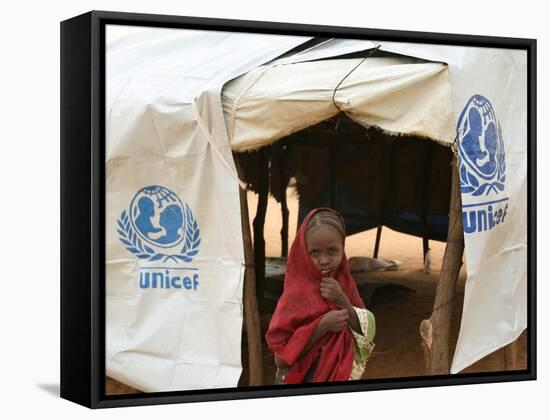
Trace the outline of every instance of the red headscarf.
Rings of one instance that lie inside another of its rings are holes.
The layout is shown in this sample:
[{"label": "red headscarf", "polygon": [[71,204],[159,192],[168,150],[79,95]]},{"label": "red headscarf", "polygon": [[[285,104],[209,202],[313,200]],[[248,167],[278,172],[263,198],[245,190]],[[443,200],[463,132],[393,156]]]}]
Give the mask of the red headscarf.
[{"label": "red headscarf", "polygon": [[[313,382],[340,381],[348,380],[351,374],[354,355],[354,338],[348,326],[338,333],[327,333],[314,344],[307,353],[298,358],[323,315],[331,310],[343,308],[323,298],[320,293],[321,271],[316,268],[308,253],[306,243],[306,231],[308,222],[314,214],[321,210],[335,212],[344,221],[340,214],[330,208],[319,208],[311,211],[303,221],[290,250],[284,282],[284,290],[272,317],[266,336],[267,343],[276,356],[291,367],[284,380],[287,384],[302,383],[309,369],[319,356],[319,361],[313,378]],[[354,307],[365,308],[351,274],[345,251],[341,262],[333,275]]]}]

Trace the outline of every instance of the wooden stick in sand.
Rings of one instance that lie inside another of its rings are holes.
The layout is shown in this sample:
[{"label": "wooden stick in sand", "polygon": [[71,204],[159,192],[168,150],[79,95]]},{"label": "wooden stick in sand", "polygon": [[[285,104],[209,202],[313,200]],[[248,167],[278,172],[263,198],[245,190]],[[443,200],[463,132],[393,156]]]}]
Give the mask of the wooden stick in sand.
[{"label": "wooden stick in sand", "polygon": [[426,370],[428,374],[448,374],[450,370],[449,354],[450,350],[450,330],[453,306],[456,293],[456,284],[461,266],[464,247],[461,200],[456,155],[452,163],[452,170],[448,233],[445,251],[432,314],[429,319],[421,321],[420,332],[424,353]]},{"label": "wooden stick in sand", "polygon": [[[245,189],[240,188],[239,192],[245,262],[246,266],[245,270],[243,298],[245,325],[248,342],[249,370],[249,386],[253,386],[262,385],[263,379],[263,372],[262,349],[260,319],[256,294],[256,278],[254,264],[254,254],[250,229],[247,197],[247,193]],[[239,162],[238,155],[234,154],[234,159],[238,175],[240,179],[244,179],[244,172]]]}]

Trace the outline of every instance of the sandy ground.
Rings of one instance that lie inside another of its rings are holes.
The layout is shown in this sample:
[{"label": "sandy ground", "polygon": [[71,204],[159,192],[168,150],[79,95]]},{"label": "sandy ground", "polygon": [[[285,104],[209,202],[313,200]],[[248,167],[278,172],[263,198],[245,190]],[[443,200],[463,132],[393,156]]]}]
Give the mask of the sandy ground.
[{"label": "sandy ground", "polygon": [[[430,241],[431,257],[431,272],[427,274],[423,272],[422,239],[406,235],[384,228],[382,234],[379,255],[380,259],[400,260],[401,264],[399,270],[369,273],[366,279],[361,279],[359,289],[365,302],[372,302],[367,306],[375,314],[377,325],[376,346],[367,366],[366,378],[398,378],[414,376],[425,376],[424,359],[419,333],[420,322],[430,316],[433,306],[435,292],[446,243]],[[266,256],[279,257],[281,252],[281,241],[280,237],[281,221],[280,206],[270,197],[267,213],[265,229]],[[376,229],[348,237],[346,241],[346,252],[349,258],[356,256],[372,256],[375,242]],[[501,349],[465,369],[464,373],[504,371],[505,352]],[[456,301],[453,313],[450,353],[451,361],[459,331],[465,281],[464,267],[459,278]],[[289,188],[287,195],[290,214],[289,223],[289,244],[291,244],[296,230],[298,203],[296,197]],[[264,343],[263,351],[264,369],[264,384],[274,383],[275,371],[273,356]],[[269,322],[274,303],[266,300],[260,302],[262,333],[262,337]],[[526,350],[527,346],[526,333],[519,337],[518,369],[527,369]],[[108,378],[105,386],[107,394],[127,393],[136,391]],[[243,339],[243,373],[240,384],[246,384],[248,376],[246,346],[245,336]],[[256,212],[257,196],[253,193],[248,194],[251,223]]]}]

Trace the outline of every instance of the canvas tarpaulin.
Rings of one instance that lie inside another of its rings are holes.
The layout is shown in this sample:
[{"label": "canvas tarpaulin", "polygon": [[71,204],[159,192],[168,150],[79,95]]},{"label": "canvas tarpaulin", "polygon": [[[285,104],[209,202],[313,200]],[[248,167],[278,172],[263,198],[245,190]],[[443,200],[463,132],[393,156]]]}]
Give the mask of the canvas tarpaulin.
[{"label": "canvas tarpaulin", "polygon": [[[460,123],[458,140],[466,145],[461,164],[464,210],[467,220],[480,219],[481,229],[465,233],[468,278],[460,336],[453,364],[454,373],[516,338],[526,325],[526,57],[515,51],[342,40],[333,40],[294,55],[274,60],[309,38],[214,32],[151,29],[118,41],[107,50],[106,243],[106,374],[146,392],[236,386],[241,370],[243,251],[238,188],[230,149],[252,150],[344,110],[358,124],[378,126],[390,132],[422,135],[450,146],[457,135],[455,124]],[[418,58],[340,57],[355,51],[368,51],[376,48]],[[306,75],[295,79],[286,72],[293,66]],[[503,180],[503,155],[507,166]]]},{"label": "canvas tarpaulin", "polygon": [[431,60],[440,60],[448,63],[453,96],[459,150],[467,278],[460,331],[451,371],[457,373],[483,357],[514,341],[527,326],[527,52],[518,50],[386,43],[384,47],[391,51]]},{"label": "canvas tarpaulin", "polygon": [[[377,126],[389,132],[424,136],[450,146],[456,140],[459,151],[467,276],[461,328],[452,366],[451,373],[457,373],[483,357],[515,340],[527,326],[527,87],[526,52],[515,50],[377,42],[379,50],[400,54],[398,58],[337,59],[324,62],[316,61],[276,67],[261,67],[229,83],[224,90],[224,109],[232,147],[237,150],[257,148],[343,111],[360,124]],[[336,90],[335,81],[339,78],[343,80]],[[285,63],[293,64],[289,57]]]},{"label": "canvas tarpaulin", "polygon": [[293,63],[288,59],[282,64],[277,62],[257,68],[227,84],[223,91],[224,111],[230,139],[233,150],[240,151],[255,149],[334,116],[342,111],[359,124],[366,126],[376,126],[391,132],[426,137],[448,144],[454,140],[455,134],[451,92],[446,64],[438,63],[418,63],[415,59],[387,57],[372,57],[368,58],[338,59]]},{"label": "canvas tarpaulin", "polygon": [[168,391],[236,386],[241,373],[242,296],[244,263],[238,184],[229,174],[235,170],[226,136],[220,100],[220,90],[225,81],[273,59],[306,40],[298,37],[246,35],[216,32],[150,29],[119,40],[107,48],[106,211],[106,375],[142,391]]}]

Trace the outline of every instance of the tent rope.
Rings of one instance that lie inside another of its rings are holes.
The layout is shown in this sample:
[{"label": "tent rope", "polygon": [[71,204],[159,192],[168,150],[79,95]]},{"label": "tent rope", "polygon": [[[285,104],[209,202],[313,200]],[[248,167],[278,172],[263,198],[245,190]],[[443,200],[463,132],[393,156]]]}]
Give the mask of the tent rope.
[{"label": "tent rope", "polygon": [[240,187],[245,191],[247,184],[240,179],[237,174],[235,169],[230,165],[221,152],[215,140],[209,131],[206,125],[201,117],[196,104],[196,98],[194,98],[191,104],[193,113],[201,130],[215,153],[224,165],[228,170],[233,178],[237,181]]},{"label": "tent rope", "polygon": [[332,100],[333,103],[336,108],[341,112],[343,112],[341,108],[338,105],[335,100],[335,96],[338,89],[343,82],[362,64],[376,51],[381,47],[379,46],[376,47],[369,50],[366,57],[365,57],[354,67],[342,78],[333,91]]}]

